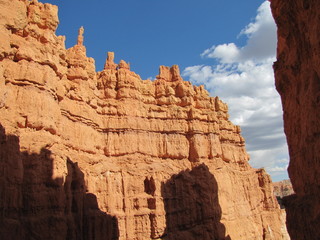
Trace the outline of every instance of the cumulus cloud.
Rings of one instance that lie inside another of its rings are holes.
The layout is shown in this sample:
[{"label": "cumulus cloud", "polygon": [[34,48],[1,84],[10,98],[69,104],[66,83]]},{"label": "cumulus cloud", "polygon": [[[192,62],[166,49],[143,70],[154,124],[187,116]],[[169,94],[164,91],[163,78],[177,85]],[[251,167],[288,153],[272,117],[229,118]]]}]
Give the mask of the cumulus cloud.
[{"label": "cumulus cloud", "polygon": [[201,55],[203,57],[216,58],[220,59],[221,62],[226,63],[231,63],[240,58],[240,50],[234,43],[230,43],[228,44],[224,44],[216,46],[212,46],[211,48],[205,50]]},{"label": "cumulus cloud", "polygon": [[256,62],[263,61],[268,58],[274,58],[276,51],[276,26],[273,19],[270,8],[270,3],[266,0],[258,9],[256,18],[253,22],[249,24],[240,32],[239,36],[245,36],[248,40],[246,45],[242,47],[238,47],[235,43],[222,44],[217,46],[213,46],[210,48],[205,50],[201,55],[202,57],[215,58],[219,59],[221,63],[232,63],[245,61],[249,60],[253,60]]},{"label": "cumulus cloud", "polygon": [[[246,46],[238,46],[234,43],[225,43],[206,49],[201,55],[202,57],[215,59],[218,63],[212,66],[200,65],[187,67],[183,72],[183,76],[186,77],[196,85],[204,84],[211,94],[219,96],[229,105],[231,120],[234,123],[241,126],[243,134],[246,140],[247,149],[251,157],[251,165],[255,167],[265,167],[275,180],[287,177],[286,170],[286,166],[288,163],[288,155],[286,141],[283,131],[282,110],[280,98],[275,89],[274,82],[274,76],[272,65],[275,60],[276,48],[276,26],[272,17],[270,9],[270,3],[266,0],[258,9],[256,18],[241,31],[239,35],[247,38]],[[273,171],[277,169],[280,171]]]}]

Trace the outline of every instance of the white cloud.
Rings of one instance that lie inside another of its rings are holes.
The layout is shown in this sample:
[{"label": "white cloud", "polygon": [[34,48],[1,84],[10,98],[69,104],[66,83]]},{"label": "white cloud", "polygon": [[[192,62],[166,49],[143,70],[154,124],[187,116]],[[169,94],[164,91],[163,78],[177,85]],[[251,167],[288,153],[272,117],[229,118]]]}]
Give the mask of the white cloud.
[{"label": "white cloud", "polygon": [[288,166],[287,164],[286,166],[282,167],[278,166],[274,167],[268,169],[268,171],[273,172],[282,172],[287,170]]},{"label": "white cloud", "polygon": [[273,19],[270,8],[270,3],[266,0],[258,9],[258,13],[254,21],[246,26],[240,33],[239,36],[244,36],[248,38],[247,45],[240,47],[233,43],[223,44],[206,49],[201,55],[202,57],[215,58],[219,59],[221,63],[232,63],[246,61],[248,60],[261,61],[263,62],[266,58],[274,57],[276,52],[276,26]]},{"label": "white cloud", "polygon": [[[282,180],[278,178],[287,178],[285,166],[288,162],[288,155],[286,141],[283,131],[282,114],[282,110],[280,98],[275,89],[274,82],[274,76],[272,65],[275,60],[276,48],[276,26],[272,17],[270,9],[270,3],[266,0],[258,9],[256,18],[239,33],[247,38],[247,42],[245,46],[240,47],[233,43],[217,45],[205,50],[200,56],[218,60],[218,64],[212,66],[200,65],[187,67],[183,72],[183,76],[188,77],[190,81],[197,85],[204,84],[210,93],[218,96],[228,103],[232,122],[241,126],[246,142],[247,149],[251,157],[251,165],[255,167],[265,167],[275,180]],[[271,171],[277,169],[280,171]]]},{"label": "white cloud", "polygon": [[241,50],[233,43],[228,43],[230,44],[224,44],[216,46],[212,46],[211,48],[205,50],[201,55],[203,57],[216,58],[220,59],[221,62],[226,63],[231,63],[235,61],[237,59],[239,59]]}]

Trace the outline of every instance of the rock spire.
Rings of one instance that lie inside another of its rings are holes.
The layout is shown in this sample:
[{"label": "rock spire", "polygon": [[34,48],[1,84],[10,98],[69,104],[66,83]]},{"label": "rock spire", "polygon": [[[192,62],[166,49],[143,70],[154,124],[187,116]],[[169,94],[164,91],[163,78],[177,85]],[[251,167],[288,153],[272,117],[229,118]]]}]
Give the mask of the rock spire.
[{"label": "rock spire", "polygon": [[272,184],[270,178],[263,169],[251,168],[240,128],[229,121],[227,105],[217,97],[210,97],[204,86],[195,86],[181,78],[178,66],[162,67],[156,81],[142,80],[139,75],[130,70],[129,64],[122,60],[118,64],[114,64],[114,54],[109,52],[103,72],[96,72],[93,58],[87,57],[83,39],[84,30],[80,27],[77,45],[65,50],[64,37],[54,35],[58,22],[57,7],[32,1],[16,0],[1,0],[0,8],[0,161],[0,239],[65,239],[117,239],[121,240],[170,239],[210,240],[214,239],[261,240],[283,239],[281,211],[272,191]]}]

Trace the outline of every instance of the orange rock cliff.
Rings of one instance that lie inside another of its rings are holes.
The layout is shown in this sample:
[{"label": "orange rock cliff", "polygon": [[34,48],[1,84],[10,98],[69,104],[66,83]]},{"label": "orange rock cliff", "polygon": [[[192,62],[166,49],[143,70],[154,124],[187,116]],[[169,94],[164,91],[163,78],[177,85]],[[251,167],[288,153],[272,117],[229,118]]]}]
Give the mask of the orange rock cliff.
[{"label": "orange rock cliff", "polygon": [[270,178],[263,169],[253,169],[248,163],[249,158],[238,126],[234,126],[228,119],[228,108],[218,97],[212,98],[202,86],[196,87],[181,78],[178,66],[168,67],[161,66],[156,81],[144,80],[130,70],[129,64],[122,60],[118,64],[114,63],[114,54],[109,52],[103,72],[96,72],[93,58],[87,58],[83,39],[84,29],[80,27],[77,45],[65,50],[64,37],[54,35],[58,22],[57,7],[28,0],[1,0],[0,5],[0,145],[0,239],[118,239],[122,240],[171,239],[218,239],[257,240],[286,239],[280,209],[274,196]]},{"label": "orange rock cliff", "polygon": [[320,27],[320,9],[318,0],[294,0],[290,1],[272,0],[271,5],[278,28],[278,36],[277,59],[274,65],[275,76],[276,80],[276,87],[281,96],[284,114],[284,127],[287,138],[289,148],[290,162],[288,170],[295,194],[284,201],[287,213],[287,223],[289,234],[293,240],[316,240],[320,239],[320,173],[320,123],[320,59],[319,55],[320,51],[319,39]]}]

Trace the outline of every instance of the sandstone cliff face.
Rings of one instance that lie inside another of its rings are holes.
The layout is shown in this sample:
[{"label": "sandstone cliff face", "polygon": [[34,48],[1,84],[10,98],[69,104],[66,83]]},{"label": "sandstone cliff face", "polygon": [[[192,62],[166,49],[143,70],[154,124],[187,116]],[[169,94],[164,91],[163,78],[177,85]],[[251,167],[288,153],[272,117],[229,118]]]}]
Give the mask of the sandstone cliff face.
[{"label": "sandstone cliff face", "polygon": [[284,126],[289,148],[290,160],[288,171],[296,195],[287,199],[286,206],[287,211],[288,229],[292,239],[320,239],[320,230],[319,226],[320,222],[319,207],[320,187],[319,163],[320,155],[320,140],[319,136],[320,128],[319,120],[320,112],[320,70],[319,66],[320,62],[319,52],[320,52],[319,40],[320,24],[319,20],[320,16],[319,1],[315,0],[300,0],[288,1],[272,0],[271,3],[274,17],[278,26],[278,38],[277,61],[274,65],[276,84],[277,89],[281,96],[283,105],[284,115]]},{"label": "sandstone cliff face", "polygon": [[1,30],[0,59],[0,204],[0,239],[122,239],[134,240],[157,239],[253,239],[282,239],[280,210],[272,191],[272,185],[269,177],[264,171],[251,168],[248,163],[248,157],[239,127],[232,124],[228,119],[227,106],[216,97],[212,98],[202,86],[195,87],[181,78],[178,67],[160,67],[160,72],[155,81],[143,80],[133,72],[124,60],[114,64],[114,54],[109,52],[104,70],[96,73],[93,59],[87,57],[83,39],[83,28],[79,29],[78,44],[66,51],[63,37],[54,35],[58,20],[56,6],[25,0],[0,0],[0,26]]}]

